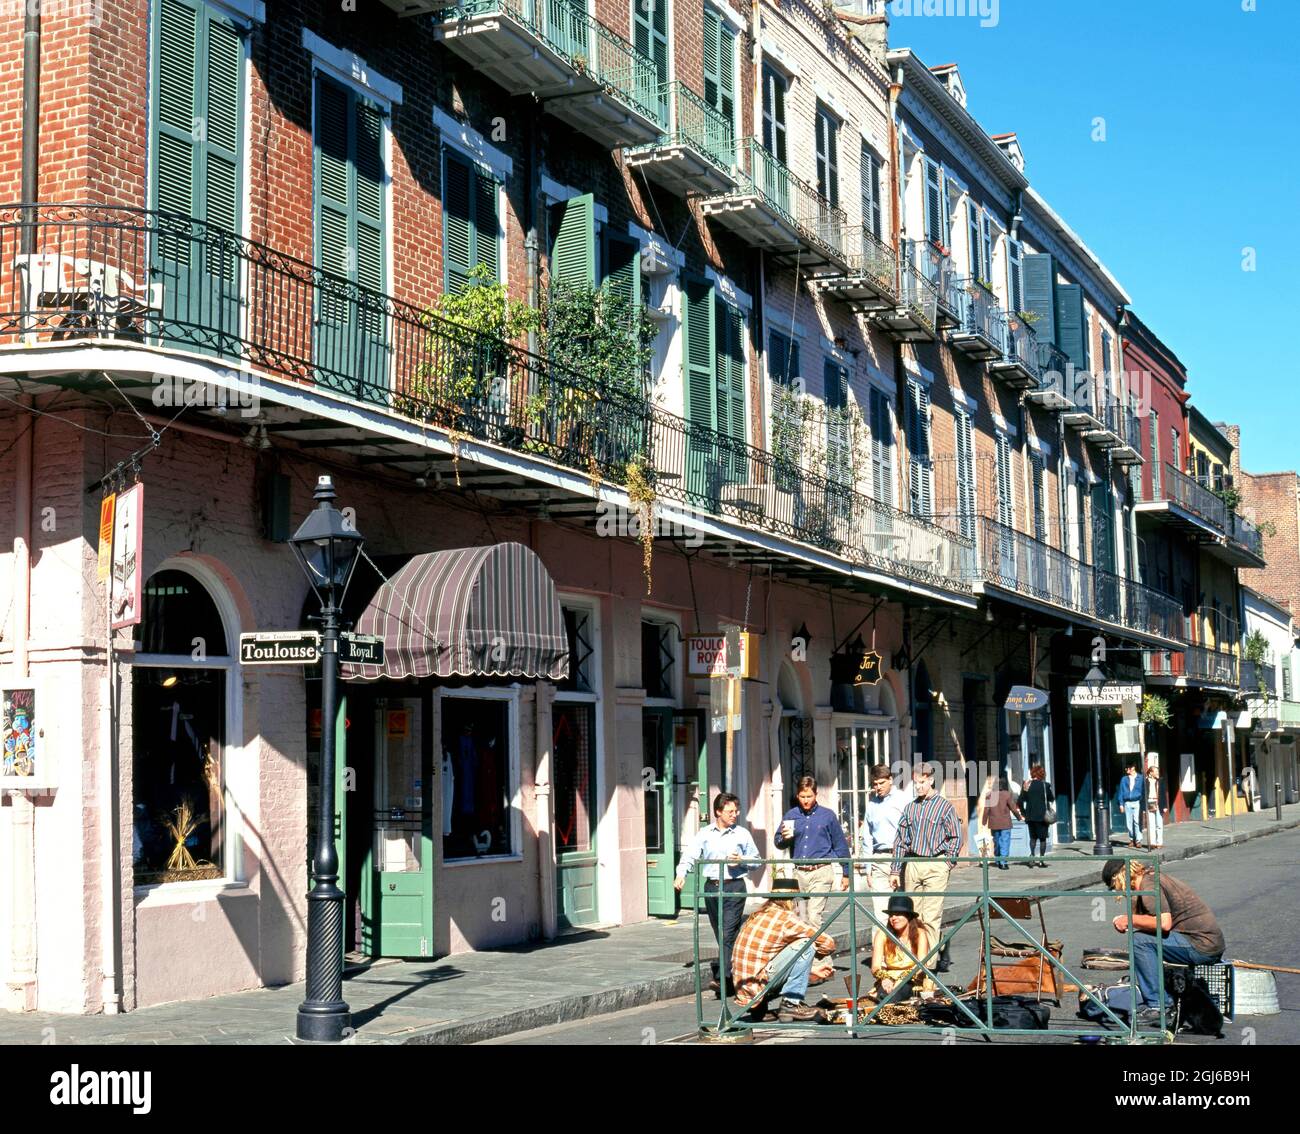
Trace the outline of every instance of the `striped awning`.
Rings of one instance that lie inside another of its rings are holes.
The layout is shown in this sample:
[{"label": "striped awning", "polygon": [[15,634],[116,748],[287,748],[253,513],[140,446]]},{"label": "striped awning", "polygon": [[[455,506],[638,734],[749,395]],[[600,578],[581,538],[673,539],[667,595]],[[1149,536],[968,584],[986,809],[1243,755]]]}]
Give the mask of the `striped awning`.
[{"label": "striped awning", "polygon": [[467,676],[510,676],[560,680],[568,675],[569,649],[563,616],[549,572],[533,550],[515,541],[480,547],[449,550],[417,555],[382,585],[355,625],[356,633],[381,637],[385,650],[384,664],[343,664],[343,677],[356,680]]}]

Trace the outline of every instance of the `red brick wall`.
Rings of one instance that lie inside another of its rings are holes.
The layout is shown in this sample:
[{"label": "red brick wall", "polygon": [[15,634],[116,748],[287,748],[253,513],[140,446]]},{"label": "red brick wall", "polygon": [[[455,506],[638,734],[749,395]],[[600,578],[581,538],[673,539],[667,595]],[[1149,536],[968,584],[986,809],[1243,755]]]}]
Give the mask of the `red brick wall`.
[{"label": "red brick wall", "polygon": [[1272,523],[1277,533],[1264,536],[1263,551],[1267,564],[1266,569],[1242,569],[1239,574],[1241,583],[1279,602],[1289,605],[1293,615],[1300,615],[1300,481],[1295,472],[1287,472],[1255,475],[1239,470],[1235,483],[1242,496],[1240,511],[1258,524]]}]

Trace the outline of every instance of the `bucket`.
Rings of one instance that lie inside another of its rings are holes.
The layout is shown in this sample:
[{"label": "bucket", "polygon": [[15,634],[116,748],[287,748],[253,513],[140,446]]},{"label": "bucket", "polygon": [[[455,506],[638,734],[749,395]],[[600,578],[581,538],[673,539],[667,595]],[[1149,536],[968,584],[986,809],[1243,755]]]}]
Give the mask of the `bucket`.
[{"label": "bucket", "polygon": [[1268,1015],[1280,1013],[1280,1007],[1274,974],[1269,971],[1243,968],[1233,965],[1234,1012],[1235,1016],[1250,1015]]}]

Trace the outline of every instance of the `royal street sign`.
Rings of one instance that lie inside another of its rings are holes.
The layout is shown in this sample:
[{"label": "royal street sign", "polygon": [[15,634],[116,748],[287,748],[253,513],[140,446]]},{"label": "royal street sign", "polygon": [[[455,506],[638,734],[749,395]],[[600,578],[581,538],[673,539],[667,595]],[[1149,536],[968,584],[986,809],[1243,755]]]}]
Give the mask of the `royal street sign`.
[{"label": "royal street sign", "polygon": [[320,634],[315,632],[286,631],[282,632],[257,632],[241,634],[239,643],[240,661],[242,665],[303,665],[317,663],[320,658]]},{"label": "royal street sign", "polygon": [[1140,704],[1142,700],[1143,688],[1140,683],[1116,682],[1107,682],[1099,686],[1084,684],[1069,686],[1069,700],[1072,707],[1092,708],[1097,707],[1118,707],[1125,701],[1133,701]]},{"label": "royal street sign", "polygon": [[757,645],[754,634],[741,632],[737,636],[739,643],[739,659],[732,659],[727,656],[727,639],[725,634],[700,635],[688,636],[687,643],[688,674],[694,676],[724,677],[730,675],[745,678],[757,677]]},{"label": "royal street sign", "polygon": [[340,661],[356,665],[382,665],[384,660],[384,645],[382,639],[377,636],[361,635],[345,632],[341,636],[339,646]]}]

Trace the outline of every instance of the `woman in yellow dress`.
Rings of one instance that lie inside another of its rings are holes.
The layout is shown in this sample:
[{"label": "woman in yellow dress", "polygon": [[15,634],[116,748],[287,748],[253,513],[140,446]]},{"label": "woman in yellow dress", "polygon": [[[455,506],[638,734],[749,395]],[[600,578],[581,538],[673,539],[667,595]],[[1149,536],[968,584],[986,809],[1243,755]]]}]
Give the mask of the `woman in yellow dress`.
[{"label": "woman in yellow dress", "polygon": [[934,983],[919,968],[917,960],[925,960],[934,948],[934,942],[926,929],[917,919],[912,898],[895,894],[889,900],[886,910],[887,925],[894,937],[905,944],[917,961],[880,929],[875,929],[873,937],[871,970],[876,982],[872,994],[878,1002],[906,1000],[917,992],[934,990]]}]

